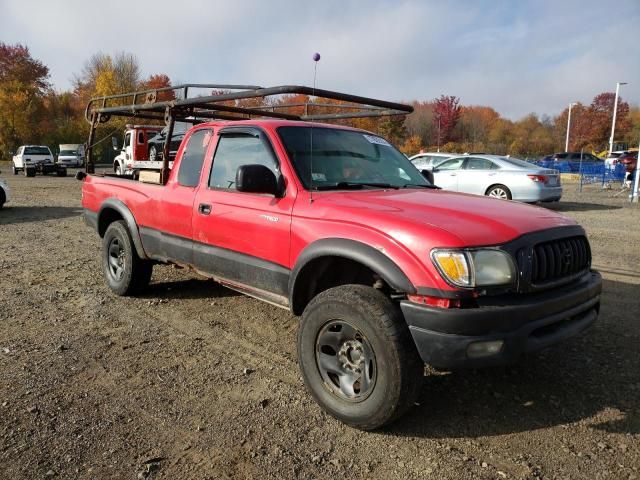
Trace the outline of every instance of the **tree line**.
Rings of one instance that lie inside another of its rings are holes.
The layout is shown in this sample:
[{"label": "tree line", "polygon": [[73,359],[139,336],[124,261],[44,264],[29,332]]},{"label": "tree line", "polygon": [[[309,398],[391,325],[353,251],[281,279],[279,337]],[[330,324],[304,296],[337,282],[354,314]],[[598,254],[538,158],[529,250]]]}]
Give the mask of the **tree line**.
[{"label": "tree line", "polygon": [[[44,144],[52,147],[64,143],[85,143],[90,128],[84,117],[84,110],[90,98],[140,90],[168,87],[173,84],[167,74],[159,73],[143,77],[138,59],[130,53],[120,52],[113,54],[97,53],[87,60],[79,72],[74,75],[71,90],[55,91],[49,81],[49,68],[39,60],[32,57],[27,46],[19,44],[11,45],[0,42],[0,158],[7,158],[21,144]],[[409,155],[422,151],[483,152],[527,157],[538,156],[564,150],[568,108],[555,117],[532,113],[517,121],[506,119],[490,106],[461,105],[459,97],[442,95],[430,101],[413,101],[414,112],[406,117],[391,117],[342,120],[337,122],[373,131],[387,138]],[[570,151],[586,150],[598,153],[607,149],[614,101],[614,93],[605,92],[595,96],[590,105],[575,104],[571,112]],[[271,99],[251,99],[233,102],[237,106],[283,108],[289,104],[288,111],[303,114],[305,106],[289,106],[310,103],[310,107],[327,114],[338,107],[323,105],[321,100],[297,95]],[[640,110],[619,98],[616,125],[616,140],[636,146],[640,135]],[[127,119],[121,119],[99,128],[97,138],[107,138],[111,132],[120,137]],[[97,151],[104,157],[109,151],[108,142]]]}]

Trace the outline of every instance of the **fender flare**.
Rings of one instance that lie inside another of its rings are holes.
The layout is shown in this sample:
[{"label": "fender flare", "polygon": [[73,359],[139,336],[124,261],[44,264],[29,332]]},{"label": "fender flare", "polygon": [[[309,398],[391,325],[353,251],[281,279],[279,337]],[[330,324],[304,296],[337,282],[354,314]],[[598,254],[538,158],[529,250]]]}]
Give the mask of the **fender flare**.
[{"label": "fender flare", "polygon": [[339,238],[328,238],[315,241],[306,247],[299,256],[289,278],[289,300],[292,310],[296,309],[297,282],[299,275],[310,262],[321,257],[340,257],[357,262],[369,268],[382,278],[387,284],[395,290],[406,293],[416,293],[416,288],[398,265],[389,257],[379,250],[369,245],[354,240]]},{"label": "fender flare", "polygon": [[102,203],[99,211],[97,220],[98,230],[101,237],[104,235],[104,231],[100,231],[101,219],[105,211],[109,209],[116,211],[125,221],[134,244],[137,253],[140,258],[144,259],[148,258],[144,250],[136,221],[131,211],[122,201],[115,198],[109,198]]}]

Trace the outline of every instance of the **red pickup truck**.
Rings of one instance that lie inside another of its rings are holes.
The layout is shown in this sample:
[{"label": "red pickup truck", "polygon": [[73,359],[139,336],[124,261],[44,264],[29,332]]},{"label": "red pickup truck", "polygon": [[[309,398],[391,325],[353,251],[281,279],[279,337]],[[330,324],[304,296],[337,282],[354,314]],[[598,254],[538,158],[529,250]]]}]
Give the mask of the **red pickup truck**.
[{"label": "red pickup truck", "polygon": [[413,404],[422,379],[424,363],[446,369],[504,364],[578,334],[596,320],[600,306],[601,276],[591,269],[591,252],[584,230],[572,220],[547,209],[509,201],[448,192],[432,186],[404,155],[378,135],[352,128],[297,121],[262,119],[230,122],[214,121],[193,126],[185,135],[166,184],[149,184],[113,176],[83,175],[82,201],[86,220],[102,238],[102,266],[107,284],[118,295],[131,295],[148,285],[154,263],[169,263],[184,266],[239,291],[284,308],[301,317],[298,338],[299,365],[306,385],[317,402],[330,414],[357,428],[373,429],[391,422]]}]

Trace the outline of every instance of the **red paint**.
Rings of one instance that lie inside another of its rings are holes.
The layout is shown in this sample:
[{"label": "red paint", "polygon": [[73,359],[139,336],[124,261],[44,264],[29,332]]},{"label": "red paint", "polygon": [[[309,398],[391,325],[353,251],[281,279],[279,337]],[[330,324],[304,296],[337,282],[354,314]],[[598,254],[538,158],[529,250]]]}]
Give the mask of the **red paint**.
[{"label": "red paint", "polygon": [[[278,126],[309,123],[272,120],[249,120],[233,123],[258,126],[267,132],[280,163],[286,186],[286,194],[283,198],[230,191],[212,190],[207,186],[211,163],[217,140],[216,129],[228,123],[212,122],[196,126],[186,136],[177,154],[174,166],[166,186],[151,185],[118,178],[93,176],[86,177],[83,188],[83,207],[97,212],[105,199],[115,197],[124,202],[132,212],[138,225],[157,229],[167,233],[251,255],[292,269],[304,248],[316,240],[327,238],[351,239],[374,247],[392,259],[408,277],[414,286],[453,290],[439,275],[430,260],[430,251],[436,247],[464,247],[487,246],[505,243],[527,233],[564,225],[575,225],[574,221],[547,209],[518,203],[439,190],[411,189],[314,192],[312,199],[295,174],[275,130]],[[214,129],[214,135],[206,154],[199,186],[193,188],[180,186],[176,180],[183,149],[191,133],[202,128]],[[200,203],[212,204],[211,214],[203,217],[197,210]],[[318,128],[327,128],[319,123]]]}]

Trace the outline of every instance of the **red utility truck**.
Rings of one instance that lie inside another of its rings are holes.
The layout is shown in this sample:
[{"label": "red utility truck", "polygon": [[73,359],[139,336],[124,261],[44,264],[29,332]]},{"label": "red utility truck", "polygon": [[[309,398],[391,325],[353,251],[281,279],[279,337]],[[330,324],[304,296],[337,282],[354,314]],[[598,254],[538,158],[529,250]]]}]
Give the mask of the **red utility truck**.
[{"label": "red utility truck", "polygon": [[113,161],[113,169],[114,173],[120,176],[127,175],[131,175],[140,170],[160,170],[163,162],[150,160],[148,141],[162,130],[163,126],[141,125],[127,125],[123,137],[123,144],[120,149],[115,138],[112,139],[114,149],[120,151]]},{"label": "red utility truck", "polygon": [[[591,252],[584,230],[571,219],[546,209],[510,201],[448,192],[431,185],[405,156],[379,135],[354,128],[313,121],[410,112],[407,106],[304,87],[275,87],[270,89],[246,90],[174,103],[174,114],[228,117],[231,108],[261,118],[233,121],[216,120],[194,126],[186,133],[171,170],[136,181],[107,175],[79,174],[86,220],[102,238],[102,267],[107,284],[118,295],[133,295],[148,285],[154,263],[170,263],[186,267],[236,290],[284,308],[301,317],[297,341],[299,364],[307,388],[322,408],[344,422],[362,429],[373,429],[389,423],[412,406],[422,384],[424,363],[446,369],[507,364],[524,355],[575,336],[596,321],[600,304],[601,276],[591,269]],[[231,100],[283,94],[314,95],[364,107],[326,113],[311,103],[304,114],[283,114],[281,110],[229,107]],[[110,107],[89,109],[94,126],[102,114],[117,114],[122,107]],[[167,106],[153,103],[136,106],[140,115],[152,116]]]}]

